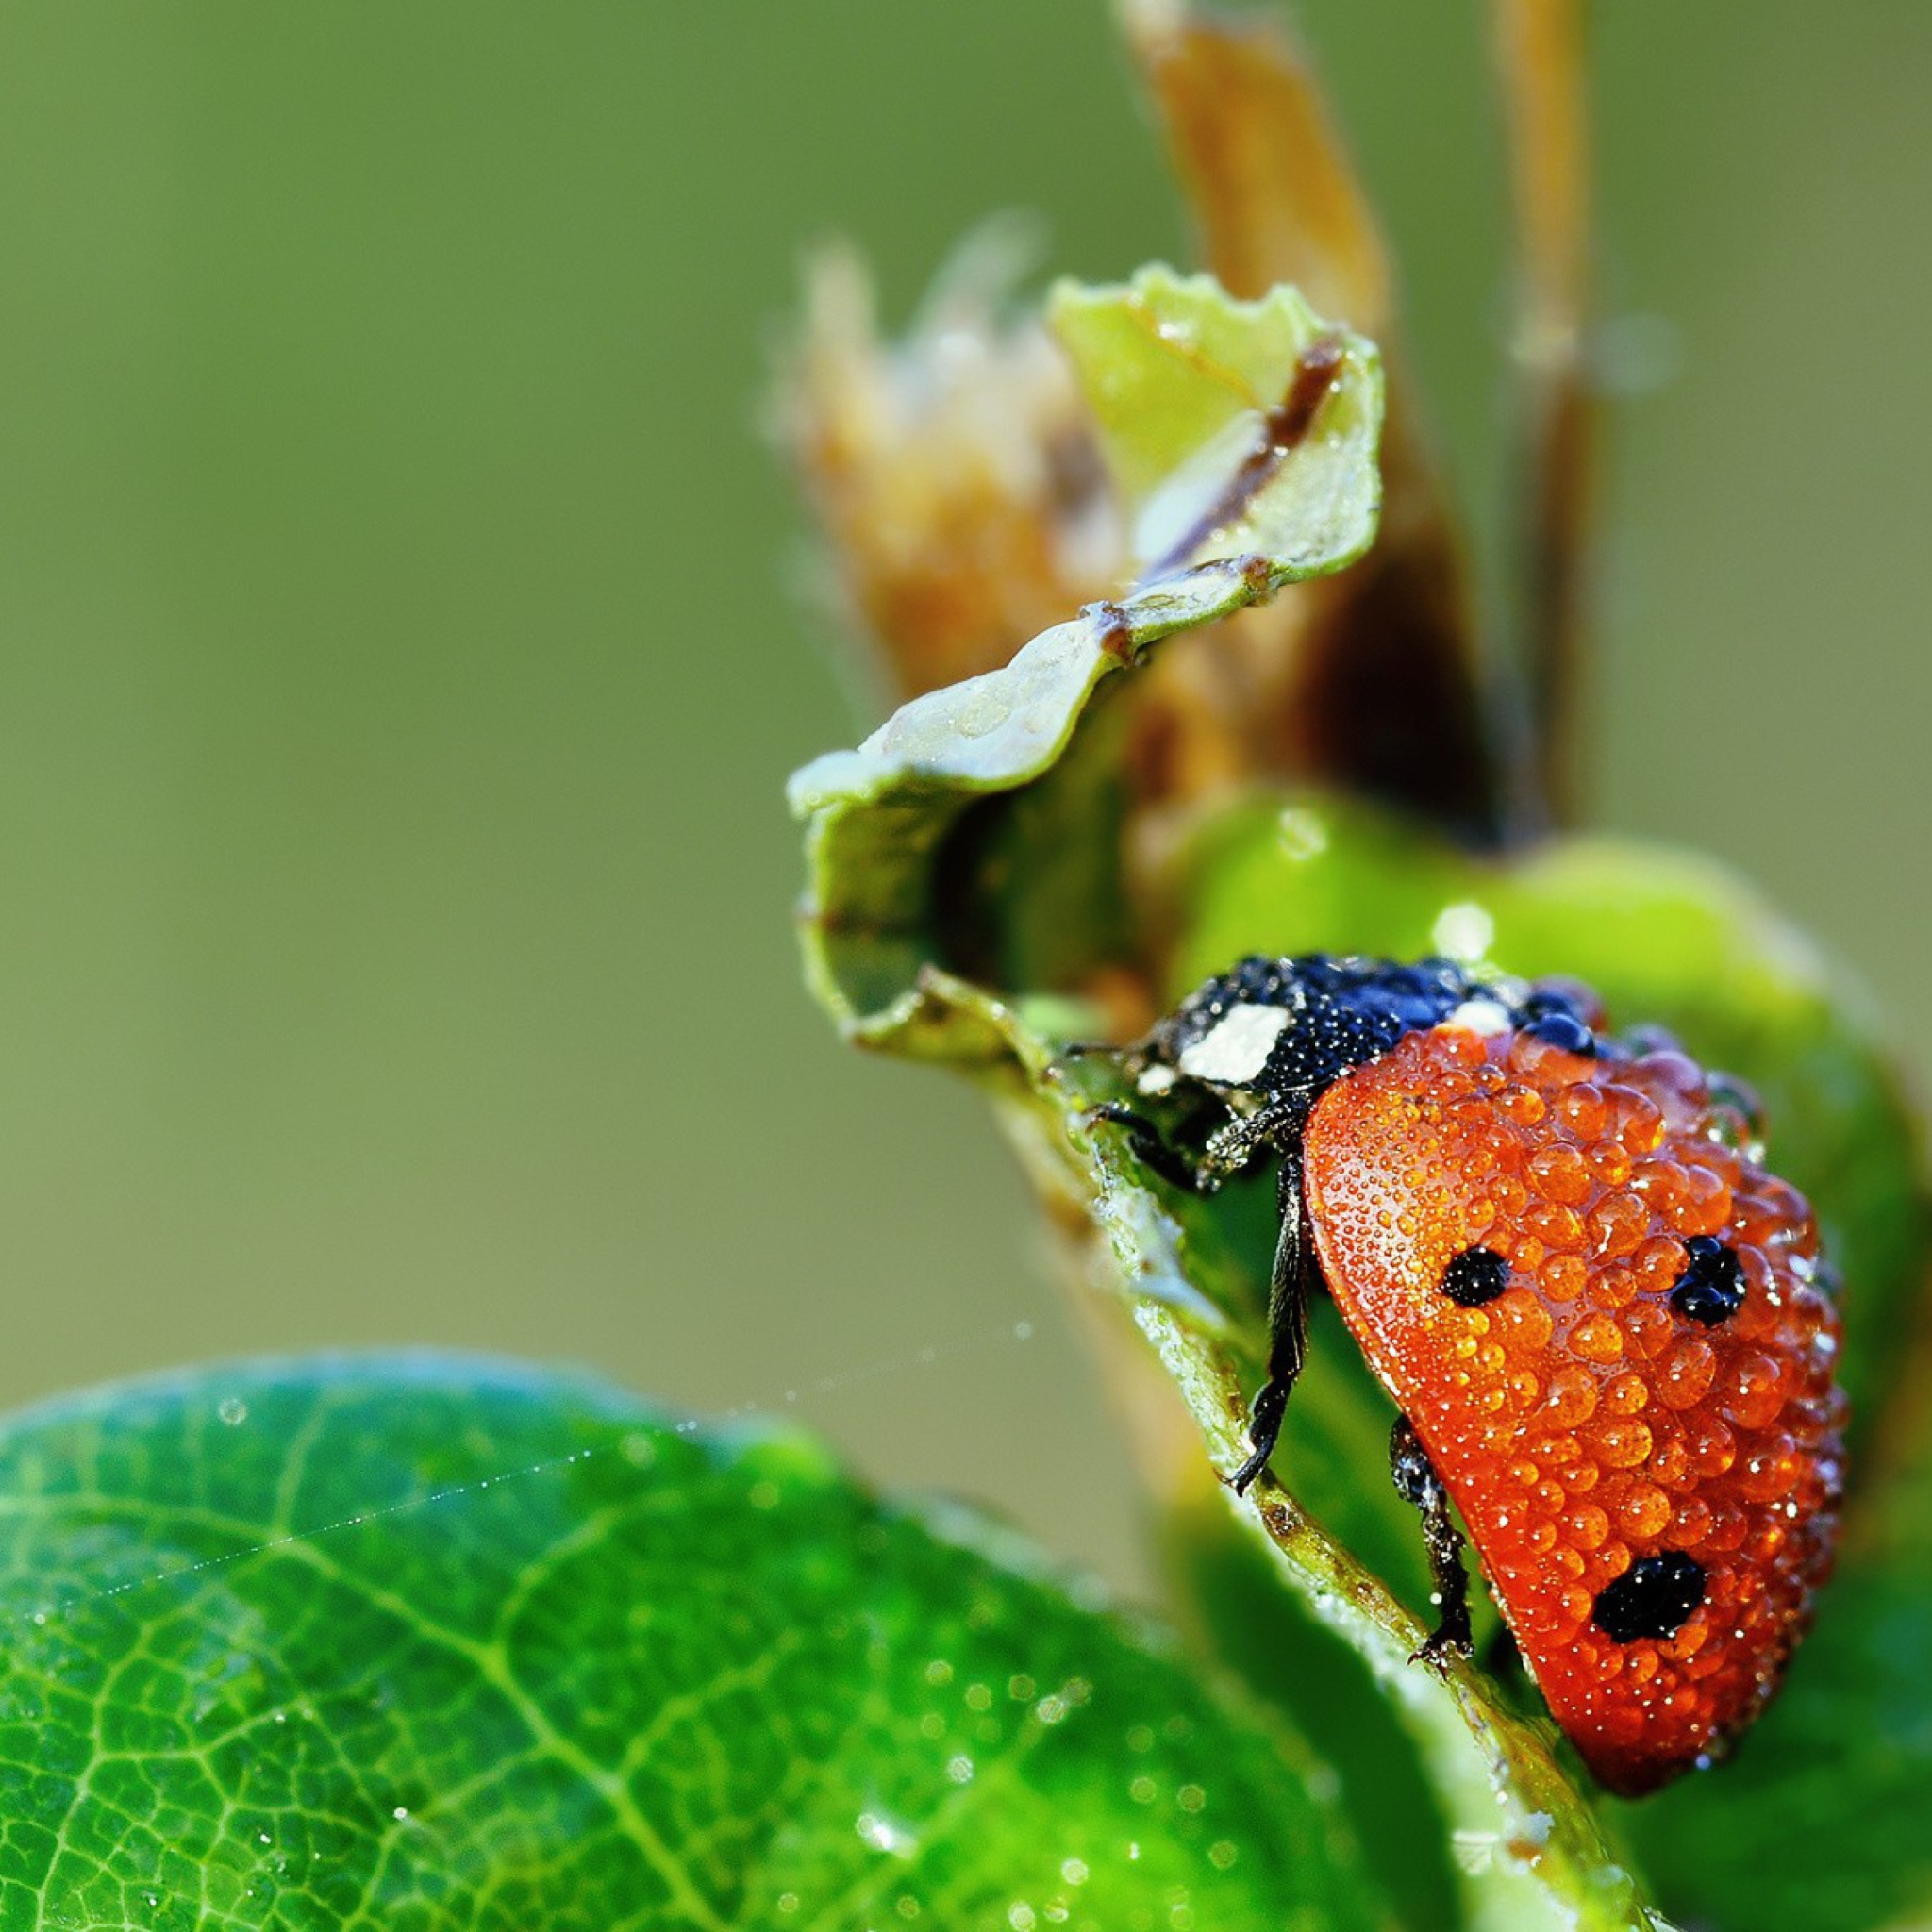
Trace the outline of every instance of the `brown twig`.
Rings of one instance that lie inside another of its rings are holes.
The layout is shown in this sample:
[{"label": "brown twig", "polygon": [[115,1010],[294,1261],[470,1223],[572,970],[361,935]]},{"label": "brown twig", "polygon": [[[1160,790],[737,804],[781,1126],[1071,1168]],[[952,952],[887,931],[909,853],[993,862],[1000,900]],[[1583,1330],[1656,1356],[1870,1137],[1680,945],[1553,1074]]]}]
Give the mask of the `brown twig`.
[{"label": "brown twig", "polygon": [[1508,133],[1515,217],[1516,288],[1512,352],[1515,384],[1514,524],[1519,584],[1515,615],[1525,690],[1526,768],[1533,777],[1534,793],[1515,802],[1520,813],[1560,824],[1574,819],[1578,802],[1578,720],[1589,620],[1585,556],[1593,507],[1593,424],[1585,366],[1589,291],[1589,157],[1583,81],[1584,20],[1580,0],[1491,0],[1491,20]]}]

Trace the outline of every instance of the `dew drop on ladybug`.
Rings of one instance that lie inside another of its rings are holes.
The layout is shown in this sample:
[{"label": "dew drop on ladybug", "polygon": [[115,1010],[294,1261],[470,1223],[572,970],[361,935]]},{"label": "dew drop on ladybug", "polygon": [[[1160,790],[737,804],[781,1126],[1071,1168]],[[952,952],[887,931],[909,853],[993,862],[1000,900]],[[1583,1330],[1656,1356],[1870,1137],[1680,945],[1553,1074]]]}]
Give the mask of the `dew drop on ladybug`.
[{"label": "dew drop on ladybug", "polygon": [[[1243,1485],[1264,1464],[1299,1359],[1294,1294],[1281,1275],[1318,1274],[1405,1421],[1398,1425],[1397,1484],[1421,1500],[1404,1455],[1446,1489],[1552,1715],[1605,1786],[1637,1795],[1715,1760],[1770,1700],[1831,1566],[1844,1469],[1836,1314],[1809,1207],[1739,1144],[1733,1090],[1673,1049],[1623,1047],[1600,1032],[1601,1011],[1586,990],[1476,982],[1450,961],[1390,962],[1320,958],[1243,960],[1123,1053],[1130,1066],[1174,1072],[1141,1091],[1194,1089],[1226,1110],[1196,1164],[1161,1150],[1162,1173],[1207,1188],[1271,1156],[1299,1181],[1295,1210],[1286,1207],[1271,1383],[1256,1405],[1256,1454]],[[1313,1255],[1297,1257],[1289,1214],[1312,1234]],[[1144,1151],[1155,1152],[1150,1124],[1123,1108]]]}]

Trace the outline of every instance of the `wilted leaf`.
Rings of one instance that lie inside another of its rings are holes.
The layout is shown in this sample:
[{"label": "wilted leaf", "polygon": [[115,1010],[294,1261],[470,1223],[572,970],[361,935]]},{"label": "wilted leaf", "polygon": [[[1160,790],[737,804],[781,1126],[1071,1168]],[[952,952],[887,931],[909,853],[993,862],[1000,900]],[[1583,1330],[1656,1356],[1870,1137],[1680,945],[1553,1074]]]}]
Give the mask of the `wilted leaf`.
[{"label": "wilted leaf", "polygon": [[158,1928],[802,1927],[924,1923],[1003,1931],[1024,1924],[1243,1927],[1373,1927],[1380,1913],[1306,1749],[1207,1692],[1157,1637],[1069,1599],[1010,1539],[956,1514],[924,1516],[878,1504],[796,1437],[702,1438],[605,1386],[418,1357],[254,1367],[133,1385],[28,1412],[0,1429],[0,1606],[9,1635],[0,1744],[8,1792],[0,1858],[0,1924]]},{"label": "wilted leaf", "polygon": [[1071,371],[1033,308],[1011,314],[1011,288],[1032,264],[1031,229],[1010,218],[986,224],[955,252],[903,341],[883,341],[874,321],[873,290],[863,263],[847,248],[822,249],[808,263],[805,314],[780,382],[775,425],[801,473],[826,537],[843,620],[874,645],[890,691],[908,696],[1003,664],[1024,640],[1112,586],[1119,573],[1121,538]]}]

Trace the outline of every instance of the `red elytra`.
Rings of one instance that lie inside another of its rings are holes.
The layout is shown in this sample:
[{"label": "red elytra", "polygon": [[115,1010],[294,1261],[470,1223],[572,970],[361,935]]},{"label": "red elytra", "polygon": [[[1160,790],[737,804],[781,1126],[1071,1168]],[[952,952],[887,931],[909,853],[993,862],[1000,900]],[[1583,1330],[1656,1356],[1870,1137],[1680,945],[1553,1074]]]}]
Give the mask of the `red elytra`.
[{"label": "red elytra", "polygon": [[[1725,1141],[1702,1072],[1675,1052],[1598,1060],[1510,1029],[1491,1036],[1441,1025],[1408,1034],[1391,1052],[1339,1077],[1313,1107],[1303,1143],[1304,1189],[1324,1277],[1374,1370],[1407,1416],[1467,1524],[1503,1613],[1553,1714],[1604,1785],[1634,1796],[1718,1756],[1772,1696],[1832,1562],[1842,1479],[1844,1400],[1834,1379],[1839,1320],[1815,1276],[1816,1225],[1804,1198]],[[1701,1599],[1669,1634],[1616,1641],[1604,1627],[1603,1593],[1647,1557],[1701,1572]],[[1671,1307],[1692,1237],[1717,1237],[1736,1256],[1745,1291],[1733,1315],[1706,1326]],[[1461,1306],[1442,1291],[1449,1263],[1474,1247],[1502,1257],[1508,1286],[1482,1306]]]}]

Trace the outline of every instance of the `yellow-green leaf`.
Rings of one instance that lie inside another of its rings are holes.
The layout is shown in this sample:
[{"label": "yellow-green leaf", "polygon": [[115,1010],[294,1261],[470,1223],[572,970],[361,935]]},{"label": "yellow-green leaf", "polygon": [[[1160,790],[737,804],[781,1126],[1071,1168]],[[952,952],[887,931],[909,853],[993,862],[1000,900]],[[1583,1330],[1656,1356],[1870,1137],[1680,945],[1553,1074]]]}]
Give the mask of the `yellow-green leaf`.
[{"label": "yellow-green leaf", "polygon": [[1384,407],[1379,357],[1367,340],[1318,317],[1295,290],[1279,286],[1257,301],[1237,300],[1206,274],[1184,277],[1158,266],[1142,269],[1128,284],[1095,288],[1062,281],[1052,292],[1049,320],[1074,360],[1092,410],[1107,460],[1133,521],[1133,555],[1153,575],[1215,558],[1260,554],[1278,571],[1303,576],[1357,557],[1373,541],[1381,494],[1375,455]]}]

